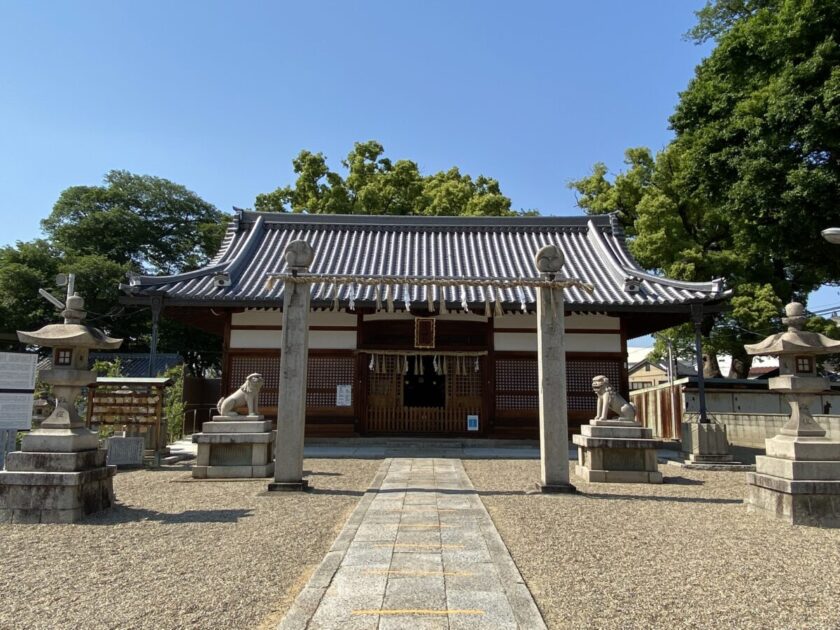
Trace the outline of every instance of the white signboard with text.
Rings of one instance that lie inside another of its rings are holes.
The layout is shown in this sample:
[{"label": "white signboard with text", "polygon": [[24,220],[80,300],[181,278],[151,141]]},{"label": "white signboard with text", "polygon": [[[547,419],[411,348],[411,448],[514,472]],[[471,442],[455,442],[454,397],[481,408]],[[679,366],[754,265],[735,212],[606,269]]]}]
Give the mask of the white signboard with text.
[{"label": "white signboard with text", "polygon": [[347,407],[352,406],[352,385],[348,384],[336,385],[336,407]]},{"label": "white signboard with text", "polygon": [[0,352],[0,390],[23,390],[34,391],[35,386],[37,359],[37,354],[31,353],[16,353]]},{"label": "white signboard with text", "polygon": [[0,430],[4,429],[27,430],[31,429],[32,417],[32,411],[34,396],[32,393],[10,393],[0,392]]},{"label": "white signboard with text", "polygon": [[29,430],[31,428],[37,360],[37,354],[31,353],[14,353],[0,352],[0,429]]}]

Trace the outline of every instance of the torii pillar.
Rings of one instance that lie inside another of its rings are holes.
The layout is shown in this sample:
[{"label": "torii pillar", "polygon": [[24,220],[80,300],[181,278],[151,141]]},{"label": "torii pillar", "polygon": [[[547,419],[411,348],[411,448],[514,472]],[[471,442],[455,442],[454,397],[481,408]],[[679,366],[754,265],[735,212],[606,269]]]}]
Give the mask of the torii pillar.
[{"label": "torii pillar", "polygon": [[[542,493],[572,493],[577,491],[569,480],[567,388],[565,351],[564,308],[563,289],[558,287],[540,288],[537,290],[539,406],[540,453],[540,480],[536,486]],[[540,249],[535,256],[535,264],[544,279],[553,281],[564,265],[564,257],[560,249],[552,244]]]},{"label": "torii pillar", "polygon": [[[291,278],[284,281],[283,314],[275,453],[274,482],[268,484],[268,491],[298,491],[306,489],[307,481],[303,479],[303,463],[308,355],[308,324],[310,304],[310,282],[294,282]],[[314,257],[314,252],[306,241],[296,240],[287,245],[284,256],[293,278],[299,273],[307,271]]]}]

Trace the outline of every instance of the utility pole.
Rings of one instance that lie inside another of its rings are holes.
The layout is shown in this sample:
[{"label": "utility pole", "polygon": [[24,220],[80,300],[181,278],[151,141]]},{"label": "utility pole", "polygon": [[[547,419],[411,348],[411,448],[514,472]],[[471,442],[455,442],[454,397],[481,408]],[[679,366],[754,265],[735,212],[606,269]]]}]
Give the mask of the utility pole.
[{"label": "utility pole", "polygon": [[694,324],[695,338],[695,346],[697,377],[698,387],[699,409],[699,422],[702,424],[709,424],[707,414],[705,392],[705,387],[704,370],[702,348],[702,332],[703,310],[702,304],[693,304],[691,307],[692,320]]}]

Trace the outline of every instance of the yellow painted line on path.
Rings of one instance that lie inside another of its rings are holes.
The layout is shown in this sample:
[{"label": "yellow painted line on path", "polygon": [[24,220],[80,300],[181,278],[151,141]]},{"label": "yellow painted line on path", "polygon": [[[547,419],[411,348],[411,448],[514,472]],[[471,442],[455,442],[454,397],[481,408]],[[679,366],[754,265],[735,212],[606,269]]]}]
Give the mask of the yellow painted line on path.
[{"label": "yellow painted line on path", "polygon": [[442,508],[438,508],[431,506],[427,508],[418,508],[396,509],[383,510],[383,511],[393,513],[397,512],[401,513],[406,512],[454,512],[460,510],[454,509]]},{"label": "yellow painted line on path", "polygon": [[425,576],[462,576],[467,577],[476,575],[475,573],[467,572],[451,572],[431,571],[409,570],[402,570],[375,569],[363,572],[368,575],[402,575]]},{"label": "yellow painted line on path", "polygon": [[483,615],[485,611],[474,609],[449,610],[429,609],[374,609],[370,610],[353,610],[352,615],[376,615],[380,616],[413,615],[435,615],[439,616],[454,615]]},{"label": "yellow painted line on path", "polygon": [[401,528],[457,528],[457,525],[451,525],[430,523],[414,524],[402,524],[402,523],[398,526]]},{"label": "yellow painted line on path", "polygon": [[387,547],[402,548],[422,548],[445,549],[462,549],[464,545],[446,544],[420,544],[398,543],[396,544],[384,543],[373,545],[376,547],[383,548]]}]

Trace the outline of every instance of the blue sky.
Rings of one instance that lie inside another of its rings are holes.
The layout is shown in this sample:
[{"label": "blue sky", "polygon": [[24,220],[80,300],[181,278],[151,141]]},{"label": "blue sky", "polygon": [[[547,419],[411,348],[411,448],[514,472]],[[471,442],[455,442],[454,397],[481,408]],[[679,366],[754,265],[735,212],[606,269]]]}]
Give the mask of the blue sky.
[{"label": "blue sky", "polygon": [[[335,2],[97,2],[39,3],[0,1],[0,245],[39,237],[39,225],[62,190],[75,184],[98,184],[110,168],[165,177],[188,187],[221,209],[252,206],[255,195],[293,181],[291,159],[303,148],[326,153],[334,169],[356,140],[378,139],[390,157],[415,159],[425,173],[458,166],[466,173],[496,177],[516,208],[537,209],[545,214],[580,214],[567,181],[585,175],[596,160],[619,170],[625,147],[644,145],[660,149],[671,138],[667,119],[697,64],[711,49],[682,40],[702,2],[665,0],[581,2],[397,1]],[[834,288],[825,303],[840,301]]]},{"label": "blue sky", "polygon": [[61,190],[75,184],[98,184],[106,170],[122,169],[165,177],[183,184],[223,210],[252,205],[255,195],[292,181],[291,159],[303,148],[324,152],[336,168],[356,140],[378,139],[391,157],[415,159],[426,173],[457,165],[466,173],[496,177],[516,208],[535,208],[546,214],[576,214],[574,195],[564,185],[600,159],[619,169],[624,148],[640,144],[659,148],[668,142],[667,118],[705,50],[681,39],[702,1],[592,2],[255,2],[111,2],[33,3],[0,1],[0,202],[4,227],[0,244],[33,238]]}]

